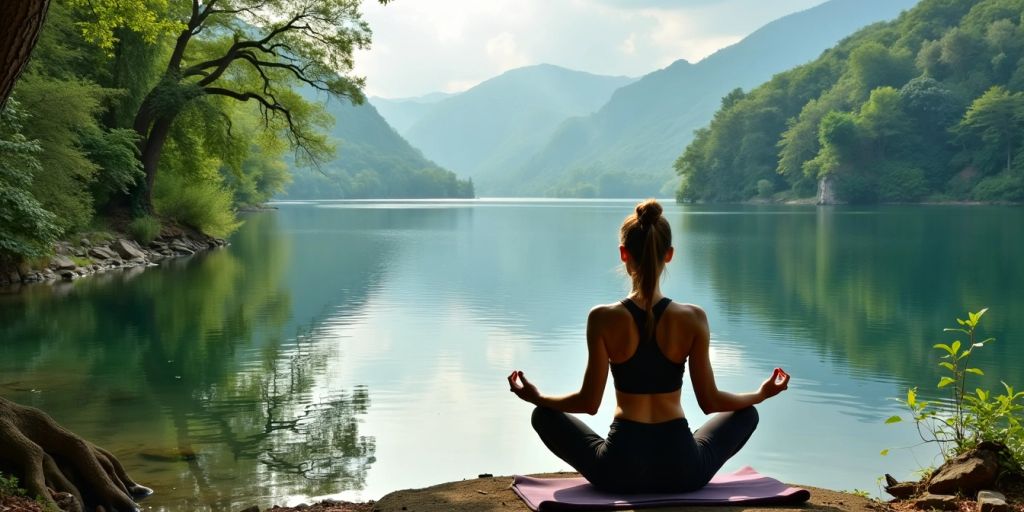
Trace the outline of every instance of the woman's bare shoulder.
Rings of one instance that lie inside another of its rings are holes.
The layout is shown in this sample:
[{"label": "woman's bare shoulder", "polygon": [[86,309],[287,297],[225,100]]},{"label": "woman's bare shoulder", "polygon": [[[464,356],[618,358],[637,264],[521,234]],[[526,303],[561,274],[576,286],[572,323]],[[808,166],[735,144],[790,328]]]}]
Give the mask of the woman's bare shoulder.
[{"label": "woman's bare shoulder", "polygon": [[590,311],[588,318],[588,322],[593,323],[600,324],[608,322],[614,322],[618,320],[623,316],[629,316],[629,312],[621,302],[614,302],[616,303],[602,304],[595,305]]},{"label": "woman's bare shoulder", "polygon": [[707,325],[707,317],[705,311],[699,306],[694,304],[673,302],[669,306],[666,311],[675,321],[685,323],[689,325]]}]

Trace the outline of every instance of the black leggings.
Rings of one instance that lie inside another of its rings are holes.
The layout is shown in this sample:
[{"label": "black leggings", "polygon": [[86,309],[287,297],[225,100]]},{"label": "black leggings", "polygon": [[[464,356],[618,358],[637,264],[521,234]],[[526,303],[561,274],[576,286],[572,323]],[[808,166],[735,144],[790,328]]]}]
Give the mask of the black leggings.
[{"label": "black leggings", "polygon": [[758,412],[752,407],[715,415],[693,434],[685,417],[653,425],[615,418],[605,440],[572,415],[537,406],[532,415],[532,425],[548,448],[598,488],[615,492],[684,492],[702,488],[726,462],[742,448],[758,425]]}]

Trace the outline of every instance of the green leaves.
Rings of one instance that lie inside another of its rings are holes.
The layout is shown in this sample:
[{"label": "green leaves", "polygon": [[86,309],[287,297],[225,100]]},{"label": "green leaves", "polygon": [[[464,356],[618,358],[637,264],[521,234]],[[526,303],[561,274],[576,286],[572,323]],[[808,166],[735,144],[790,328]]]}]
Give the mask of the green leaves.
[{"label": "green leaves", "polygon": [[890,417],[885,421],[886,424],[890,424],[897,423],[902,421],[901,417],[897,415],[894,415]]},{"label": "green leaves", "polygon": [[947,386],[956,382],[953,378],[943,376],[945,377],[940,378],[940,380],[937,385],[938,388],[943,388]]}]

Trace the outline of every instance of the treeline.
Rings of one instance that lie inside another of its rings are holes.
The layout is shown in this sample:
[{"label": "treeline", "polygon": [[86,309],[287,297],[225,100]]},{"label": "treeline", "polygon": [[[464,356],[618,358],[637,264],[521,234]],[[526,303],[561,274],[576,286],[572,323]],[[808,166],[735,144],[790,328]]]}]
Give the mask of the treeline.
[{"label": "treeline", "polygon": [[[0,115],[0,267],[47,256],[56,240],[94,231],[125,230],[144,243],[156,236],[165,221],[175,221],[215,236],[225,236],[237,227],[236,209],[262,203],[285,190],[293,167],[322,167],[337,159],[338,142],[332,130],[348,120],[330,115],[322,101],[309,95],[309,90],[355,104],[363,101],[363,79],[352,75],[353,52],[369,46],[370,32],[359,11],[360,0],[299,0],[269,3],[262,0],[206,0],[202,2],[150,2],[146,0],[53,0],[29,64]],[[444,170],[411,173],[409,187],[420,186],[426,190],[445,189],[456,179]],[[406,169],[381,169],[378,162],[364,170],[381,182],[405,176]],[[388,193],[390,187],[365,187],[365,194]]]},{"label": "treeline", "polygon": [[758,198],[780,200],[816,195],[821,181],[834,200],[857,203],[962,200],[1024,202],[1024,0],[924,0],[892,22],[872,25],[851,36],[810,63],[778,75],[749,93],[737,89],[725,97],[710,126],[701,129],[674,166],[683,180],[676,195],[679,201],[736,202]]}]

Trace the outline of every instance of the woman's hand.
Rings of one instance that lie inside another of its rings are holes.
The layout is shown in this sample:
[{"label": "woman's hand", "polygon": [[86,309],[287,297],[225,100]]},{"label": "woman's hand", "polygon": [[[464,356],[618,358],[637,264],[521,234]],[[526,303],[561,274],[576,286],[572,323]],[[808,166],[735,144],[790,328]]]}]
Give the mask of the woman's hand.
[{"label": "woman's hand", "polygon": [[[511,390],[516,396],[525,401],[532,404],[536,404],[540,396],[538,389],[526,379],[523,372],[516,370],[511,373],[508,377],[508,382]],[[516,381],[521,380],[521,383]]]},{"label": "woman's hand", "polygon": [[791,376],[780,368],[775,368],[771,377],[764,382],[760,388],[759,393],[763,399],[767,399],[777,395],[788,388],[788,384]]}]

